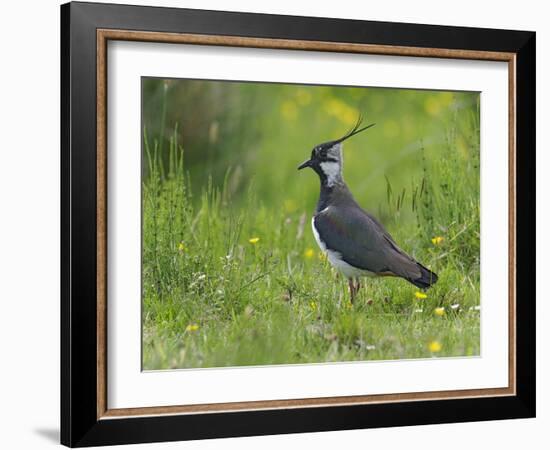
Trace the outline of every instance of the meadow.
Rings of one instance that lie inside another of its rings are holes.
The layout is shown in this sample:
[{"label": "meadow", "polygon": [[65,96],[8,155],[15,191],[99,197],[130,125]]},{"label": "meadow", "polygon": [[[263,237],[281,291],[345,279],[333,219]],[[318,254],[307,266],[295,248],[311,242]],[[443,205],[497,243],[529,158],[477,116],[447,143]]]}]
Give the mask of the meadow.
[{"label": "meadow", "polygon": [[[184,368],[422,358],[480,355],[479,203],[479,94],[386,89],[275,85],[177,80],[145,79],[143,85],[142,292],[143,366],[144,370]],[[346,281],[332,269],[314,241],[310,224],[320,185],[315,173],[295,170],[317,144],[340,136],[352,126],[360,112],[377,125],[344,145],[344,177],[360,205],[377,216],[404,250],[440,275],[438,283],[425,292],[398,278],[367,279],[354,304],[350,304]]]}]

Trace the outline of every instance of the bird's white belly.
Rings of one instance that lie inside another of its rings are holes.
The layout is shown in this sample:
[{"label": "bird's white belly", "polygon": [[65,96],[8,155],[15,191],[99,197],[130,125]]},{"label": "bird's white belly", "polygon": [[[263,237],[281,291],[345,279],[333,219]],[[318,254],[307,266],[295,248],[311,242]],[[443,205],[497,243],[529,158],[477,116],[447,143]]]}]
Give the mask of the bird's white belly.
[{"label": "bird's white belly", "polygon": [[312,219],[311,223],[312,229],[316,242],[323,252],[326,252],[326,248],[325,244],[320,238],[319,234],[316,229],[314,219],[315,221],[315,217],[312,217]]},{"label": "bird's white belly", "polygon": [[377,276],[375,273],[365,270],[353,267],[342,259],[342,256],[339,252],[327,249],[325,243],[321,239],[318,232],[315,227],[314,218],[312,218],[312,228],[315,239],[318,245],[322,251],[326,253],[328,259],[332,266],[342,273],[345,277],[349,278],[362,277],[372,277]]}]

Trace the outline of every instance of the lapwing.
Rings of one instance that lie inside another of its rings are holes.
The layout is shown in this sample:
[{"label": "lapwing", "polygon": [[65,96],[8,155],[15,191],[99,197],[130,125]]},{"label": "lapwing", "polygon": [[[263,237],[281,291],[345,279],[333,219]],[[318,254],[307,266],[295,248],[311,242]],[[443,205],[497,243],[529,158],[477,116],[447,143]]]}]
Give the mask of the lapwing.
[{"label": "lapwing", "polygon": [[428,288],[438,280],[437,275],[425,267],[402,250],[378,220],[359,206],[343,179],[342,171],[343,163],[342,147],[344,141],[359,133],[371,128],[374,123],[361,128],[362,119],[360,116],[355,126],[341,138],[318,145],[313,148],[310,159],[299,165],[298,170],[308,167],[314,170],[320,178],[320,194],[312,221],[313,234],[319,246],[331,264],[348,279],[351,303],[360,289],[360,277],[394,276],[403,278],[419,288]]}]

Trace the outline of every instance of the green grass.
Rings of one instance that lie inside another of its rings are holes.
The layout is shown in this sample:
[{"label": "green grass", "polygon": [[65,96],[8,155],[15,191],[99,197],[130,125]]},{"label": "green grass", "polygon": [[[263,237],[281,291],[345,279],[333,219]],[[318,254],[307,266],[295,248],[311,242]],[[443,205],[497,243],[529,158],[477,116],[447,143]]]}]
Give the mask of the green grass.
[{"label": "green grass", "polygon": [[[252,178],[238,199],[233,197],[235,170],[228,170],[223,184],[210,182],[196,193],[184,163],[184,153],[175,130],[162,157],[157,139],[144,138],[144,156],[146,176],[143,183],[143,369],[158,369],[396,359],[479,355],[480,344],[479,289],[479,137],[476,120],[469,122],[471,139],[467,139],[453,127],[438,148],[437,157],[429,157],[421,146],[419,152],[421,175],[398,183],[411,188],[396,188],[391,177],[380,176],[378,182],[385,183],[385,202],[372,212],[382,217],[390,233],[405,250],[439,275],[439,282],[426,292],[427,298],[417,299],[418,288],[401,279],[366,279],[355,303],[350,305],[346,281],[331,268],[314,244],[310,224],[314,203],[302,208],[300,202],[289,202],[283,194],[267,204],[256,187],[262,180]],[[441,235],[442,242],[434,244],[431,239]],[[442,315],[436,315],[436,308],[444,308]]]}]

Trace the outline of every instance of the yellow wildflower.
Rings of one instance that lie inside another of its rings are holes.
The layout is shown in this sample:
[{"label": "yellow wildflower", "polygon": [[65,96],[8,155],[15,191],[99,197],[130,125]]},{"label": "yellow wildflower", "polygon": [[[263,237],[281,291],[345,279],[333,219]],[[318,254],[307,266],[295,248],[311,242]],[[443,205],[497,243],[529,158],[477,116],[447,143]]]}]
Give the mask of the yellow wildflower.
[{"label": "yellow wildflower", "polygon": [[315,301],[311,301],[310,304],[311,309],[315,311],[317,308],[317,303]]},{"label": "yellow wildflower", "polygon": [[249,243],[254,244],[254,245],[258,243],[260,239],[259,237],[254,237],[249,239]]},{"label": "yellow wildflower", "polygon": [[429,351],[433,353],[436,353],[442,350],[442,345],[437,341],[431,341],[430,343],[429,341],[428,347]]},{"label": "yellow wildflower", "polygon": [[310,259],[314,257],[315,253],[313,249],[311,248],[307,248],[304,252],[304,256],[306,259]]},{"label": "yellow wildflower", "polygon": [[195,324],[189,324],[188,326],[187,324],[186,331],[189,332],[193,332],[198,330],[199,329],[199,325]]},{"label": "yellow wildflower", "polygon": [[445,315],[445,308],[443,307],[438,307],[434,309],[434,314],[440,317]]},{"label": "yellow wildflower", "polygon": [[183,252],[186,250],[186,246],[183,241],[178,244],[178,251]]},{"label": "yellow wildflower", "polygon": [[432,244],[437,245],[441,245],[444,241],[445,240],[444,237],[440,236],[436,236],[431,239]]},{"label": "yellow wildflower", "polygon": [[414,293],[416,299],[426,299],[428,295],[422,292],[418,291]]}]

